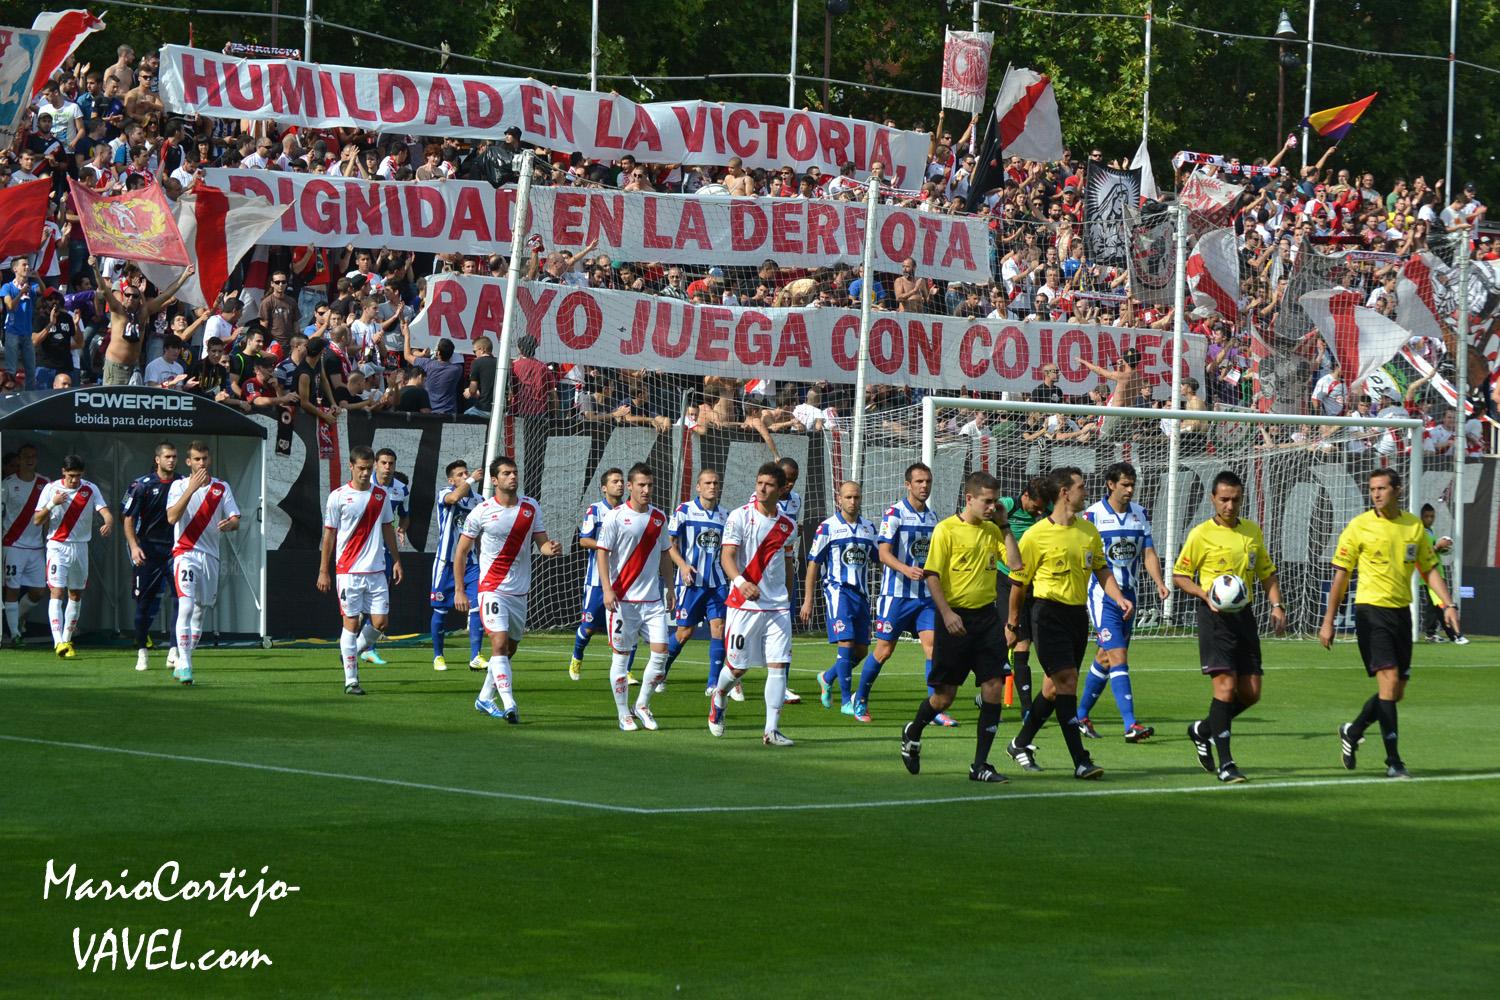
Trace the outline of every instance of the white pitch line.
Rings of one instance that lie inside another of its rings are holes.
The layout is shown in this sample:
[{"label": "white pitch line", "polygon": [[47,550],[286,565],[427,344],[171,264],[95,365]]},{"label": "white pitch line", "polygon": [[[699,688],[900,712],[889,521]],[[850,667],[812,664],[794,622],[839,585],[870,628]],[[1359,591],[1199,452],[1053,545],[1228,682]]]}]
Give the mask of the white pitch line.
[{"label": "white pitch line", "polygon": [[458,795],[516,801],[589,810],[644,815],[724,814],[770,812],[811,812],[837,810],[875,809],[1045,799],[1187,794],[1323,787],[1336,787],[1500,780],[1500,772],[1433,776],[1405,782],[1381,777],[1335,778],[1254,782],[1236,786],[1213,785],[1133,788],[1097,788],[1062,791],[1001,792],[991,795],[972,795],[846,802],[694,806],[639,807],[436,784],[373,776],[323,771],[241,761],[0,734],[2,741],[191,763],[207,764],[274,773],[323,778]]}]

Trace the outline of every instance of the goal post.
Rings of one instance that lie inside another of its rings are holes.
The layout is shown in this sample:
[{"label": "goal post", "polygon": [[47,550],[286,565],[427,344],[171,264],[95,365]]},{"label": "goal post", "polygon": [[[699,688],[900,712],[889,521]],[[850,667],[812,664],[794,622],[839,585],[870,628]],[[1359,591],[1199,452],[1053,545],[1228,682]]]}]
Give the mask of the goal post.
[{"label": "goal post", "polygon": [[[1139,470],[1136,501],[1151,511],[1166,584],[1172,590],[1171,569],[1189,526],[1209,516],[1206,490],[1219,469],[1234,469],[1246,483],[1246,517],[1260,524],[1280,573],[1291,634],[1310,634],[1318,629],[1331,575],[1328,565],[1339,533],[1350,518],[1367,507],[1364,479],[1375,467],[1404,467],[1406,508],[1420,510],[1424,464],[1420,420],[1408,417],[1337,417],[1216,410],[1161,409],[930,396],[921,400],[921,456],[928,466],[996,471],[1006,492],[1018,492],[1027,478],[1067,464],[1083,468],[1098,496],[1103,484],[1092,479],[1115,461],[1130,461]],[[1140,603],[1152,625],[1143,634],[1167,635],[1191,626],[1181,608],[1157,604],[1153,588],[1142,588]],[[1413,636],[1419,638],[1422,583],[1413,575]],[[945,515],[956,483],[940,483],[934,502]],[[963,433],[954,433],[955,413],[970,416]],[[996,424],[979,427],[981,414],[997,416]]]}]

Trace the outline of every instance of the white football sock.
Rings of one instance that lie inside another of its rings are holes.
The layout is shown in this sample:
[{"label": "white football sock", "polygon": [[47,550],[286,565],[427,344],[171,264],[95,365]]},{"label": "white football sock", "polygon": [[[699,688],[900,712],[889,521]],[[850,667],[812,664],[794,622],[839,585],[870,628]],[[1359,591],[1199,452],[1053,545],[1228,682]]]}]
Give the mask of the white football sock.
[{"label": "white football sock", "polygon": [[509,710],[515,707],[516,703],[513,697],[510,656],[491,656],[489,664],[489,669],[494,681],[495,687],[504,709]]},{"label": "white football sock", "polygon": [[636,701],[636,707],[648,707],[654,687],[662,678],[666,671],[667,652],[651,652]]},{"label": "white football sock", "polygon": [[343,666],[345,687],[358,681],[358,633],[345,629],[341,629],[339,644]]},{"label": "white football sock", "polygon": [[63,633],[64,600],[60,598],[50,598],[48,606],[49,610],[49,619],[54,645],[60,645],[64,642]]},{"label": "white football sock", "polygon": [[623,652],[614,651],[612,655],[610,674],[610,679],[613,696],[616,703],[618,716],[622,719],[630,713],[628,697],[628,681],[627,677],[631,656],[629,652]]},{"label": "white football sock", "polygon": [[484,675],[484,680],[478,698],[482,701],[491,702],[495,699],[497,689],[494,674],[496,657],[492,656]]},{"label": "white football sock", "polygon": [[383,639],[383,634],[367,621],[359,633],[358,639],[357,652],[361,654],[373,648],[381,637]]},{"label": "white football sock", "polygon": [[784,704],[788,683],[786,668],[776,669],[768,669],[765,692],[766,714],[765,732],[768,734],[778,730],[781,711]]},{"label": "white football sock", "polygon": [[190,669],[192,665],[192,653],[195,646],[192,623],[195,602],[188,598],[179,598],[176,628],[179,669]]},{"label": "white football sock", "polygon": [[3,603],[4,620],[13,638],[20,635],[20,614],[18,601],[7,601]]},{"label": "white football sock", "polygon": [[67,601],[63,625],[64,642],[71,642],[76,630],[81,611],[82,598],[74,599],[70,597]]},{"label": "white football sock", "polygon": [[721,668],[713,698],[715,706],[722,708],[725,704],[725,698],[728,692],[739,682],[738,678],[727,664]]}]

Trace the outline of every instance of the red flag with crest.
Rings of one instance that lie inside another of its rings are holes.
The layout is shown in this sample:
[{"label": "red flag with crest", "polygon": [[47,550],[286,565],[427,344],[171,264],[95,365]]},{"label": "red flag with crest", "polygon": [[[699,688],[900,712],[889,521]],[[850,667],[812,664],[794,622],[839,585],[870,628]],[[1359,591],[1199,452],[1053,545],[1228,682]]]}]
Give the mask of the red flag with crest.
[{"label": "red flag with crest", "polygon": [[78,216],[90,253],[96,256],[186,266],[190,260],[173,214],[159,185],[153,184],[107,198],[70,179],[70,199]]}]

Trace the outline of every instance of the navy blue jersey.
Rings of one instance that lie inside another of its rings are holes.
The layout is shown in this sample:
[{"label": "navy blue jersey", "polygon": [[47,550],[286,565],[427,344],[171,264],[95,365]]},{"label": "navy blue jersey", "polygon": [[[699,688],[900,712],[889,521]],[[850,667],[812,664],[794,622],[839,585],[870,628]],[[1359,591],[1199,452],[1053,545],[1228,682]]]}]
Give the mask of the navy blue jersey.
[{"label": "navy blue jersey", "polygon": [[174,544],[174,527],[167,521],[168,497],[172,484],[178,477],[163,481],[154,472],[136,479],[130,484],[120,505],[121,516],[131,519],[138,543],[149,554],[169,554]]}]

